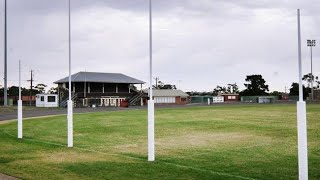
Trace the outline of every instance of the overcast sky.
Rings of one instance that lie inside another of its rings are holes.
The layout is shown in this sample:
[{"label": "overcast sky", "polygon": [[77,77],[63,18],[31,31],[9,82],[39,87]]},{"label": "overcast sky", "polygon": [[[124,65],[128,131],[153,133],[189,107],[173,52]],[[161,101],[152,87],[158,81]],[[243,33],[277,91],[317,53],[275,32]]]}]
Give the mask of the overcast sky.
[{"label": "overcast sky", "polygon": [[[153,28],[154,46],[154,77],[159,77],[161,81],[175,84],[183,90],[188,91],[212,90],[218,85],[224,85],[235,82],[243,89],[246,75],[255,74],[262,74],[271,90],[284,91],[285,86],[289,87],[293,81],[298,81],[297,46],[297,24],[296,9],[301,8],[302,33],[303,67],[303,74],[310,72],[310,50],[306,44],[306,39],[316,39],[320,44],[320,0],[314,0],[158,0],[154,0]],[[149,73],[148,68],[148,0],[72,0],[72,74],[81,71],[122,73],[147,82]],[[67,0],[8,0],[8,80],[9,86],[18,84],[18,59],[22,61],[23,85],[27,87],[31,69],[35,70],[35,84],[43,83],[53,87],[53,82],[68,75],[68,23]],[[316,75],[320,75],[320,45],[314,48],[314,71]],[[4,0],[0,1],[0,35],[3,34]],[[0,58],[0,85],[3,85],[3,58]],[[3,50],[1,50],[0,57],[3,57]],[[4,41],[1,35],[0,42]],[[2,42],[0,48],[4,49]]]}]

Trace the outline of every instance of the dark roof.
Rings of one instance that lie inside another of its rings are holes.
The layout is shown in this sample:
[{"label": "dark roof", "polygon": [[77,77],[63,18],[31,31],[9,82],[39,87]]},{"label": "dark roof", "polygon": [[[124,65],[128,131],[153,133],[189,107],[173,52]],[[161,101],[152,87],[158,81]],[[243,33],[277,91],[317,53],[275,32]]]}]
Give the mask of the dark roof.
[{"label": "dark roof", "polygon": [[[115,83],[134,84],[142,84],[146,83],[142,81],[125,75],[120,73],[107,73],[89,72],[79,72],[77,73],[72,75],[71,77],[71,81],[74,82],[86,82],[105,83]],[[68,76],[64,78],[54,82],[56,84],[69,82],[69,78]]]}]

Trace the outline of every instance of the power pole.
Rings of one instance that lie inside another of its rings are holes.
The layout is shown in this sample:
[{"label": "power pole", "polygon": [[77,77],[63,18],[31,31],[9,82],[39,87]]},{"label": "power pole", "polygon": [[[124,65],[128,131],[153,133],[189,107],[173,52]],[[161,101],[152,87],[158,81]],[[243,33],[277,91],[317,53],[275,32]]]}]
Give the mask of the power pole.
[{"label": "power pole", "polygon": [[285,94],[287,94],[287,86],[285,86]]},{"label": "power pole", "polygon": [[156,82],[156,86],[155,86],[157,90],[158,86],[159,77],[155,77],[157,78],[154,78]]},{"label": "power pole", "polygon": [[34,73],[33,75],[34,70],[31,70],[30,73],[30,80],[26,80],[29,82],[30,82],[30,86],[29,97],[29,106],[31,106],[32,96],[33,82],[34,81],[33,77]]},{"label": "power pole", "polygon": [[4,1],[5,5],[4,4],[5,8],[4,17],[5,15],[4,20],[4,106],[7,106],[8,105],[7,98],[7,0]]}]

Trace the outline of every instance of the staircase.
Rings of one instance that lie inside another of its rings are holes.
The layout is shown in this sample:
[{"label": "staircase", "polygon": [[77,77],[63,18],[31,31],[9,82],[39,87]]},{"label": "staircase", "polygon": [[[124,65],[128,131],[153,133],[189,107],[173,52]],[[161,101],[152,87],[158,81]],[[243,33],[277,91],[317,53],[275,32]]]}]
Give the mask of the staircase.
[{"label": "staircase", "polygon": [[[69,98],[69,97],[60,102],[60,107],[67,107],[68,102]],[[76,101],[78,97],[77,93],[73,93],[75,94],[72,94],[71,99],[73,102],[74,104],[75,102]]]},{"label": "staircase", "polygon": [[131,106],[135,106],[140,105],[141,99],[143,95],[143,92],[139,92],[138,94],[133,97],[129,100],[129,105]]}]

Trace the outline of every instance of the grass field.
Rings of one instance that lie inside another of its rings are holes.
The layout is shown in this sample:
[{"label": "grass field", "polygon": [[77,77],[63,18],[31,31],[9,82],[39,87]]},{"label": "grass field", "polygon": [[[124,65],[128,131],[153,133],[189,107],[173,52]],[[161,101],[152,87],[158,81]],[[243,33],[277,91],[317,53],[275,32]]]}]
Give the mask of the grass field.
[{"label": "grass field", "polygon": [[[6,174],[25,179],[150,179],[297,179],[298,175],[297,150],[296,105],[226,105],[226,106],[192,107],[169,109],[156,109],[156,159],[154,163],[147,162],[147,110],[141,110],[74,115],[74,148],[66,148],[67,129],[66,116],[49,117],[24,121],[24,140],[16,140],[16,122],[0,123],[0,172]],[[320,179],[320,105],[307,105],[308,125],[309,171],[309,179]]]}]

